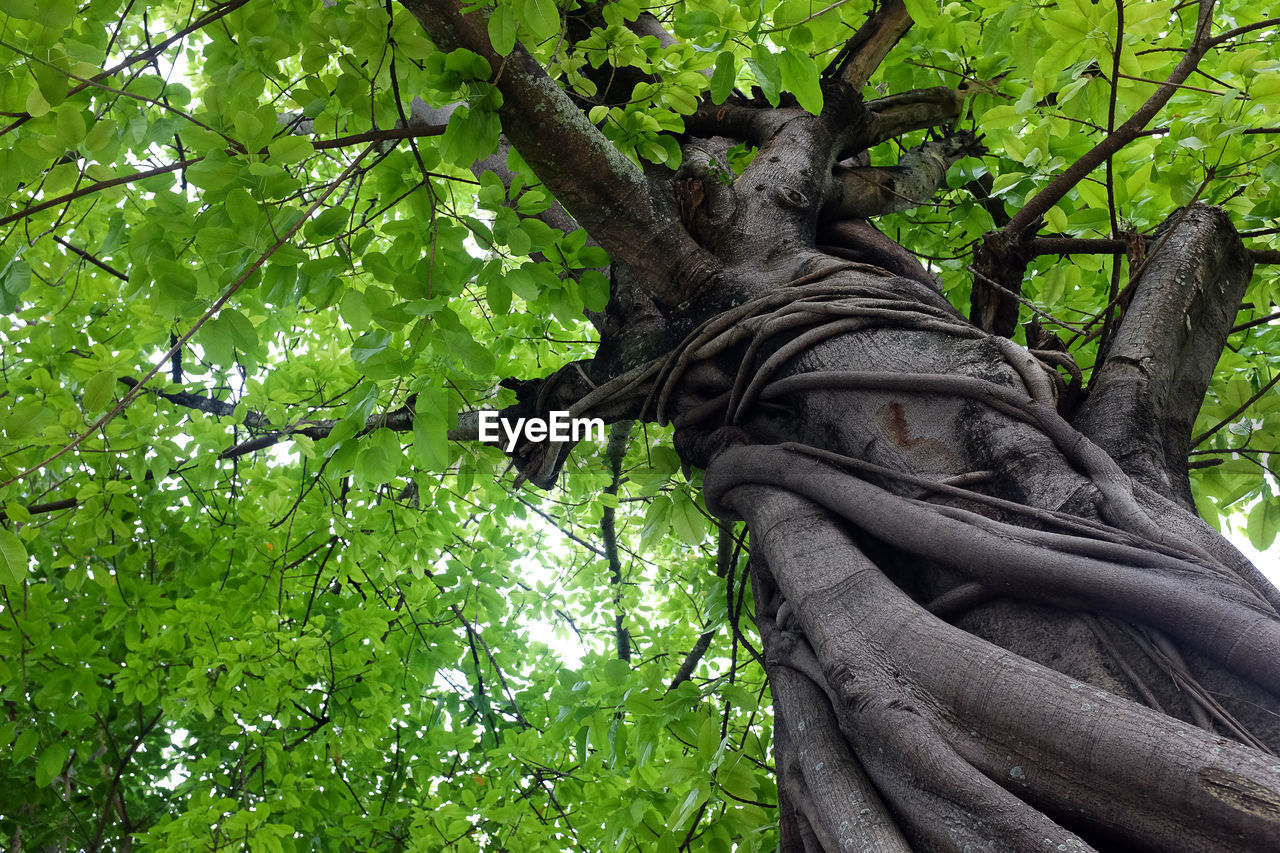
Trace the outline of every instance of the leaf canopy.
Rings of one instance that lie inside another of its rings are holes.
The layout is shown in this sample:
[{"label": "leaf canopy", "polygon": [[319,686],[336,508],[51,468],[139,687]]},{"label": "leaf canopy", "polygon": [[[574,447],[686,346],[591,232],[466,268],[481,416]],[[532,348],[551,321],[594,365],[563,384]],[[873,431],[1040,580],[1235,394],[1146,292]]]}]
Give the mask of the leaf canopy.
[{"label": "leaf canopy", "polygon": [[[767,690],[760,670],[729,627],[744,599],[741,566],[717,576],[716,531],[662,429],[635,430],[618,488],[600,442],[579,444],[555,493],[516,488],[501,451],[447,438],[460,412],[512,402],[498,378],[542,375],[592,351],[596,338],[582,313],[605,308],[607,256],[585,238],[531,218],[554,202],[514,152],[500,148],[502,98],[480,56],[436,49],[402,7],[365,1],[203,4],[4,0],[0,11],[0,337],[6,404],[0,414],[1,691],[9,712],[0,725],[0,832],[35,849],[60,843],[87,848],[132,833],[140,847],[184,849],[234,843],[257,849],[773,850],[776,840]],[[983,133],[991,155],[957,162],[934,203],[880,218],[879,227],[931,261],[956,305],[968,303],[971,247],[1142,104],[1178,60],[1194,26],[1194,11],[1170,0],[1125,3],[1120,35],[1116,4],[1063,0],[1046,7],[1011,1],[912,3],[913,26],[863,95],[966,84],[961,125]],[[821,110],[820,72],[866,16],[868,3],[699,1],[654,5],[674,44],[627,28],[647,7],[633,0],[602,4],[599,25],[574,42],[564,36],[580,5],[541,0],[477,4],[499,55],[521,43],[573,94],[619,152],[643,165],[679,167],[678,131],[708,90],[718,101],[735,88]],[[1215,48],[1146,132],[1047,211],[1046,232],[1088,239],[1150,230],[1194,199],[1223,206],[1254,249],[1272,245],[1280,216],[1280,50],[1274,26],[1245,32]],[[1262,321],[1280,301],[1277,267],[1259,267],[1198,423],[1196,494],[1199,511],[1215,524],[1241,514],[1253,545],[1269,548],[1280,530],[1272,451],[1278,451],[1280,324]],[[1112,254],[1036,259],[1024,295],[1044,313],[1083,327],[1112,300]],[[607,65],[648,75],[623,101],[596,104],[591,70]],[[617,514],[622,582],[613,584],[598,533],[605,512]],[[1258,3],[1219,3],[1215,33],[1259,22]],[[693,679],[668,690],[681,661],[705,631],[714,638]],[[468,168],[494,152],[519,177],[511,187]],[[921,131],[878,146],[871,162],[887,166],[924,137]],[[415,121],[415,97],[435,108],[459,103],[446,124]],[[615,655],[615,614],[623,613],[635,656]]]}]

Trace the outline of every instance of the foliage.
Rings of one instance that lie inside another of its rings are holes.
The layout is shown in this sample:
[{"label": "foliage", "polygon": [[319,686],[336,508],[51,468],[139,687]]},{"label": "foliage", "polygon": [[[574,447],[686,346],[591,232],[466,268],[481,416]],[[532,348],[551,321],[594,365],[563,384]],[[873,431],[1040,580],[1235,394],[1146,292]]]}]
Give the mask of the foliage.
[{"label": "foliage", "polygon": [[[605,307],[607,258],[578,231],[566,234],[532,217],[553,202],[511,153],[514,186],[468,168],[498,148],[500,95],[474,53],[437,51],[403,8],[365,1],[201,4],[3,0],[0,4],[0,343],[3,347],[0,693],[0,834],[36,850],[53,845],[193,849],[771,849],[775,841],[768,702],[762,674],[730,625],[741,606],[740,568],[718,577],[715,529],[660,429],[632,441],[616,496],[603,446],[579,445],[554,493],[516,487],[499,450],[446,438],[460,411],[512,402],[498,378],[542,375],[591,351],[595,336],[582,314]],[[991,156],[956,163],[936,204],[881,218],[880,228],[935,264],[957,306],[967,304],[971,246],[1144,101],[1186,47],[1195,16],[1170,0],[1126,4],[1117,61],[1117,5],[1063,0],[1047,8],[1008,0],[907,5],[916,21],[865,95],[969,83],[962,124],[984,133]],[[563,36],[574,8],[548,0],[501,0],[484,8],[493,45],[505,55],[518,38],[569,89],[624,155],[674,169],[681,155],[673,135],[703,96],[758,86],[763,98],[820,109],[819,72],[867,14],[866,3],[690,1],[654,9],[679,40],[668,48],[625,27],[644,7],[632,0],[602,6],[603,26],[574,43]],[[1276,232],[1280,48],[1264,29],[1220,45],[1144,134],[1045,214],[1047,232],[1090,238],[1150,230],[1192,199],[1222,205],[1258,249]],[[1198,507],[1211,520],[1246,511],[1249,538],[1265,549],[1280,531],[1280,505],[1268,442],[1280,433],[1280,398],[1270,388],[1280,327],[1269,321],[1236,332],[1200,415],[1197,458],[1222,462],[1197,474]],[[1123,256],[1084,254],[1037,259],[1025,295],[1044,313],[1090,329],[1129,272]],[[654,75],[623,103],[597,103],[588,70],[606,63]],[[1280,278],[1260,267],[1238,323],[1270,315],[1280,300]],[[615,586],[598,535],[606,506],[620,519],[623,583]],[[715,636],[692,681],[667,689],[681,661],[705,630]],[[463,101],[445,129],[410,122],[415,95],[436,107]],[[1259,21],[1258,4],[1228,2],[1216,11],[1218,32]],[[622,613],[634,648],[630,662],[615,654],[614,614]],[[891,165],[920,132],[881,146],[872,161]],[[988,175],[992,205],[973,192]],[[1074,350],[1087,369],[1091,343]]]}]

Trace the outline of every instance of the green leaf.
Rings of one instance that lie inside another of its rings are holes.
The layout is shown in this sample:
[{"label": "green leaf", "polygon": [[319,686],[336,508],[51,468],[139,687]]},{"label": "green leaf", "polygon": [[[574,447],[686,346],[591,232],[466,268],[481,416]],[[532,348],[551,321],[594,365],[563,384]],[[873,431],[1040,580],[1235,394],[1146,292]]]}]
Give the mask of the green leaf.
[{"label": "green leaf", "polygon": [[399,470],[402,455],[399,441],[391,430],[383,428],[377,430],[363,442],[359,455],[356,470],[363,482],[373,485],[378,485],[389,482],[395,478]]},{"label": "green leaf", "polygon": [[37,788],[43,788],[49,785],[55,777],[61,774],[66,764],[70,749],[67,743],[60,741],[46,748],[41,754],[37,762],[35,778]]},{"label": "green leaf", "polygon": [[778,106],[781,89],[781,75],[777,58],[763,45],[756,45],[747,63],[755,76],[762,92],[771,106]]},{"label": "green leaf", "polygon": [[257,222],[259,218],[259,211],[258,204],[248,192],[241,188],[232,188],[224,202],[224,207],[231,222],[236,225],[243,226]]},{"label": "green leaf", "polygon": [[243,111],[236,114],[233,119],[234,129],[239,141],[247,147],[254,148],[254,142],[264,129],[261,121],[257,115],[248,111]]},{"label": "green leaf", "polygon": [[56,123],[59,143],[66,148],[73,149],[79,146],[84,140],[86,133],[86,125],[83,115],[79,106],[68,103],[58,109]]},{"label": "green leaf", "polygon": [[560,31],[560,13],[554,0],[516,0],[521,6],[516,12],[517,17],[527,26],[534,37],[535,41],[540,41],[557,35]]},{"label": "green leaf", "polygon": [[496,112],[480,107],[461,106],[454,111],[443,134],[440,138],[439,148],[442,158],[447,162],[466,167],[496,151],[501,129]]},{"label": "green leaf", "polygon": [[507,56],[515,45],[517,25],[515,11],[509,3],[499,0],[498,4],[490,15],[487,26],[491,44],[496,52],[501,56]]},{"label": "green leaf", "polygon": [[585,308],[592,311],[603,311],[607,306],[610,293],[610,282],[606,276],[593,270],[587,270],[582,276],[579,285]]},{"label": "green leaf", "polygon": [[666,827],[681,828],[691,817],[704,798],[704,794],[700,787],[695,786],[676,807],[671,810],[665,822]]},{"label": "green leaf", "polygon": [[18,586],[27,578],[29,571],[29,557],[21,540],[17,535],[5,528],[0,528],[0,581],[9,586]]},{"label": "green leaf", "polygon": [[313,219],[305,228],[307,238],[318,243],[339,233],[346,225],[350,218],[350,211],[342,207],[333,207],[324,210]]},{"label": "green leaf", "polygon": [[415,415],[413,424],[414,456],[418,464],[430,471],[441,471],[449,466],[449,450],[446,419],[450,413],[447,393],[441,389],[428,388],[419,392],[415,404]]},{"label": "green leaf", "polygon": [[38,118],[47,114],[50,110],[50,105],[42,93],[38,85],[31,88],[28,92],[25,103],[26,112],[30,114],[33,118]]},{"label": "green leaf", "polygon": [[1051,230],[1058,232],[1066,232],[1068,225],[1068,219],[1067,215],[1060,206],[1055,205],[1046,212],[1045,219]]},{"label": "green leaf", "polygon": [[735,58],[731,52],[725,51],[717,56],[710,84],[710,92],[713,103],[720,104],[725,102],[733,90],[735,81]]},{"label": "green leaf", "polygon": [[795,95],[801,107],[807,111],[816,115],[822,111],[823,97],[819,83],[820,71],[812,58],[805,51],[789,48],[780,55],[778,60],[783,88]]},{"label": "green leaf", "polygon": [[940,0],[904,0],[904,4],[913,21],[918,24],[924,26],[930,25],[939,17],[940,9]]},{"label": "green leaf", "polygon": [[243,353],[249,353],[257,348],[259,341],[256,329],[251,321],[240,311],[230,308],[225,308],[220,312],[219,317],[230,326],[232,343]]},{"label": "green leaf", "polygon": [[492,311],[500,315],[505,315],[510,311],[512,294],[509,286],[499,276],[492,276],[486,282],[486,300]]},{"label": "green leaf", "polygon": [[691,546],[696,546],[702,543],[706,537],[707,525],[706,521],[695,503],[683,489],[674,494],[671,521],[674,532],[682,541]]},{"label": "green leaf", "polygon": [[26,291],[30,284],[32,275],[30,264],[20,256],[14,256],[0,272],[0,313],[12,313],[17,307],[19,303],[19,298]]},{"label": "green leaf", "polygon": [[33,753],[38,743],[39,738],[38,733],[34,727],[28,725],[17,737],[14,743],[11,759],[15,765],[23,761]]},{"label": "green leaf", "polygon": [[351,353],[353,360],[358,363],[368,362],[372,357],[385,350],[392,340],[391,332],[383,330],[368,330],[353,345]]},{"label": "green leaf", "polygon": [[311,141],[305,137],[297,136],[287,136],[272,141],[268,146],[268,152],[271,159],[282,164],[287,164],[300,162],[311,156],[315,150]]},{"label": "green leaf", "polygon": [[1248,515],[1246,529],[1247,536],[1255,549],[1263,551],[1271,547],[1280,531],[1280,500],[1272,496],[1265,496],[1257,502]]},{"label": "green leaf", "polygon": [[114,399],[114,395],[117,377],[113,370],[105,370],[97,373],[85,383],[82,399],[82,405],[86,413],[95,413],[105,408]]}]

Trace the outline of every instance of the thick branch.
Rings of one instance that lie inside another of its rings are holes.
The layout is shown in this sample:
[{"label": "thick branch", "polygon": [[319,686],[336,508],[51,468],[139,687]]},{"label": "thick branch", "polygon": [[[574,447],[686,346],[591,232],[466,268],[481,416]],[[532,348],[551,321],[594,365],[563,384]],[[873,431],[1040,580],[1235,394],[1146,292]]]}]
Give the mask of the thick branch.
[{"label": "thick branch", "polygon": [[914,255],[904,247],[880,232],[868,222],[860,219],[848,219],[821,223],[818,234],[819,248],[829,254],[849,260],[874,265],[900,276],[913,279],[933,289],[938,290],[938,284]]},{"label": "thick branch", "polygon": [[504,98],[499,113],[504,132],[536,174],[577,221],[618,261],[642,273],[653,296],[664,305],[677,305],[706,284],[719,268],[712,258],[694,243],[680,224],[672,203],[652,192],[640,169],[612,146],[519,42],[507,57],[498,56],[489,43],[485,10],[463,14],[463,5],[452,0],[403,0],[403,5],[415,16],[438,47],[444,50],[467,48],[485,59],[493,70],[495,83]]},{"label": "thick branch", "polygon": [[865,86],[890,50],[913,24],[902,0],[886,0],[864,23],[846,43],[824,76],[835,77],[858,93]]},{"label": "thick branch", "polygon": [[736,94],[731,94],[725,102],[720,104],[713,103],[708,92],[699,103],[698,109],[684,120],[686,132],[699,137],[712,137],[717,136],[748,141],[760,146],[765,145],[789,118],[805,115],[804,111],[795,107],[767,108],[750,104]]},{"label": "thick branch", "polygon": [[962,133],[926,143],[906,153],[895,167],[837,168],[833,176],[831,191],[827,194],[822,214],[824,218],[849,219],[862,219],[911,209],[927,203],[945,183],[948,167],[972,151],[977,143],[972,134]]},{"label": "thick branch", "polygon": [[1105,362],[1096,369],[1089,397],[1073,424],[1112,455],[1132,478],[1193,510],[1186,464],[1194,421],[1250,277],[1252,265],[1238,235],[1223,211],[1199,204],[1189,210],[1173,230],[1159,239],[1160,248],[1150,259],[1125,314]]},{"label": "thick branch", "polygon": [[957,119],[966,94],[965,89],[940,86],[910,91],[893,95],[867,102],[866,107],[873,119],[865,139],[859,140],[864,148],[901,135],[910,131],[935,127]]},{"label": "thick branch", "polygon": [[974,267],[978,275],[972,290],[970,316],[975,325],[994,334],[1008,336],[1016,326],[1018,317],[1017,297],[1021,292],[1022,282],[1031,254],[1027,246],[1028,240],[1043,216],[1077,184],[1118,151],[1143,134],[1145,127],[1179,89],[1214,43],[1210,35],[1214,0],[1200,0],[1195,33],[1192,43],[1166,80],[1136,112],[1083,156],[1062,172],[1009,220],[1000,231],[988,233],[975,255]]}]

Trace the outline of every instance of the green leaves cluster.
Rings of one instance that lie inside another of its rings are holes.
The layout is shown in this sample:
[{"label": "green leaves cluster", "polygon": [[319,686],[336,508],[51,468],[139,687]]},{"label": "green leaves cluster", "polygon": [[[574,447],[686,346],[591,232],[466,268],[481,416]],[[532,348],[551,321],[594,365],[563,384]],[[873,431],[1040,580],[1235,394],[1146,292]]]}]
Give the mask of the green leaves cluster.
[{"label": "green leaves cluster", "polygon": [[[37,469],[0,490],[0,693],[12,711],[0,725],[0,833],[31,846],[176,848],[241,843],[255,849],[561,849],[567,835],[588,847],[677,847],[701,808],[719,816],[702,847],[770,846],[769,740],[758,724],[762,697],[758,672],[729,680],[722,581],[709,582],[708,525],[669,466],[649,470],[647,443],[627,461],[646,485],[623,490],[621,544],[631,554],[619,603],[598,555],[575,544],[598,536],[603,448],[585,448],[554,502],[512,490],[500,452],[446,440],[460,410],[509,402],[497,378],[541,373],[591,350],[582,311],[605,308],[608,258],[579,231],[567,235],[535,218],[553,202],[513,152],[506,161],[520,175],[510,188],[466,168],[497,148],[499,96],[478,56],[435,51],[408,14],[365,3],[219,6],[195,11],[208,25],[165,43],[190,22],[187,6],[92,4],[6,4],[1,8],[0,129],[0,321],[6,406],[0,417],[0,483]],[[380,130],[397,126],[417,94],[438,105],[462,100],[446,133],[377,146],[290,239],[281,240]],[[497,39],[545,40],[558,31],[561,9],[533,0],[490,18]],[[708,627],[721,632],[699,681],[666,693],[679,659]],[[157,364],[162,370],[126,411],[44,466]],[[636,650],[650,662],[632,669],[609,659],[614,608],[623,606]],[[644,518],[648,498],[676,495],[678,541]],[[654,600],[640,591],[658,585],[697,590],[694,599]],[[201,316],[265,255],[265,261],[210,319]],[[705,733],[716,731],[714,767],[693,757]],[[368,429],[370,418],[407,410],[397,428]],[[198,325],[190,343],[165,360],[173,341]]]}]

